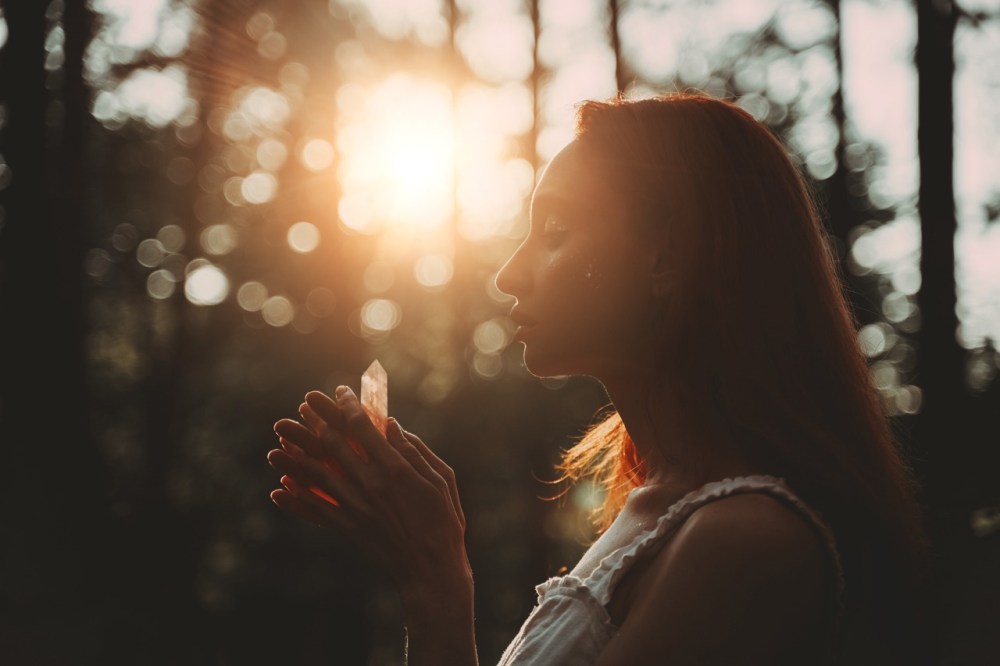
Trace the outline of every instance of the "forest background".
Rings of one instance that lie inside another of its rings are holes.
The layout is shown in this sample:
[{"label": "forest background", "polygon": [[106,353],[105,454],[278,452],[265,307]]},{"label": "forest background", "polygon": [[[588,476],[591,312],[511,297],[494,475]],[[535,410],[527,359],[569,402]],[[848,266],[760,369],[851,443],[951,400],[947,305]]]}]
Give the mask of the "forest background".
[{"label": "forest background", "polygon": [[1000,661],[1000,354],[1000,2],[885,0],[95,0],[1,1],[0,12],[0,436],[4,455],[0,661],[6,664],[399,664],[404,640],[398,603],[383,577],[336,536],[280,514],[267,497],[277,478],[265,461],[275,419],[293,415],[305,390],[349,384],[376,358],[389,370],[390,411],[455,467],[469,521],[468,546],[475,573],[481,662],[494,662],[534,603],[533,585],[573,563],[593,534],[586,516],[600,494],[586,483],[564,493],[550,483],[554,461],[607,404],[601,387],[586,379],[538,380],[525,373],[493,275],[526,231],[526,202],[539,169],[570,136],[576,101],[694,89],[734,100],[780,133],[810,181],[830,231],[876,383],[921,481],[934,550],[939,663],[976,666]]}]

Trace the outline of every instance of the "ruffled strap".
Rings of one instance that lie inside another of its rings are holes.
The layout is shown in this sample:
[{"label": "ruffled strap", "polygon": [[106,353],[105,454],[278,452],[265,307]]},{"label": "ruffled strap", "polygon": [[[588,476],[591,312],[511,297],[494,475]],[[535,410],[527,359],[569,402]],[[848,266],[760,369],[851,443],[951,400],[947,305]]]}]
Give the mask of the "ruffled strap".
[{"label": "ruffled strap", "polygon": [[[768,475],[752,475],[729,478],[709,483],[689,493],[673,504],[665,514],[660,517],[652,528],[639,534],[629,545],[622,547],[605,557],[594,571],[582,582],[592,593],[601,606],[607,606],[616,587],[635,560],[678,529],[695,510],[707,503],[727,496],[750,492],[765,492],[774,496],[796,509],[812,523],[823,539],[836,575],[838,609],[842,609],[844,590],[846,583],[839,555],[831,528],[821,517],[793,493],[782,478]],[[547,581],[546,588],[557,582]]]}]

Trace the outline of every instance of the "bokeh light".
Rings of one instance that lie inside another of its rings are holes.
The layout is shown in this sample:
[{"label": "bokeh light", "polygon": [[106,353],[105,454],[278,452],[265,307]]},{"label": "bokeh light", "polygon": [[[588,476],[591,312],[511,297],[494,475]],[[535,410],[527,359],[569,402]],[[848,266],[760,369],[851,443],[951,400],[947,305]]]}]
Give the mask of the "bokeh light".
[{"label": "bokeh light", "polygon": [[498,354],[478,351],[473,355],[472,365],[472,369],[477,376],[486,379],[494,379],[500,376],[504,368],[502,357]]},{"label": "bokeh light", "polygon": [[378,337],[390,331],[399,325],[402,317],[402,310],[398,303],[392,300],[383,298],[375,298],[367,301],[361,308],[361,315],[362,333],[367,336]]},{"label": "bokeh light", "polygon": [[301,161],[310,171],[320,171],[326,169],[332,164],[334,156],[333,146],[327,140],[315,138],[306,142],[301,151]]},{"label": "bokeh light", "polygon": [[205,228],[202,232],[200,238],[200,242],[203,249],[208,253],[214,255],[224,255],[234,250],[238,243],[238,235],[236,231],[232,226],[224,224],[216,224]]},{"label": "bokeh light", "polygon": [[268,291],[265,285],[256,281],[252,281],[244,283],[240,286],[237,292],[237,302],[243,309],[252,312],[260,311],[263,307],[268,297]]},{"label": "bokeh light", "polygon": [[264,171],[255,171],[242,180],[240,184],[240,193],[245,201],[251,204],[261,204],[272,200],[277,192],[277,180],[271,173]]},{"label": "bokeh light", "polygon": [[266,299],[262,305],[260,311],[263,318],[266,323],[274,327],[281,327],[286,326],[292,322],[295,316],[295,309],[293,304],[286,296],[276,295]]},{"label": "bokeh light", "polygon": [[185,242],[186,236],[184,229],[176,224],[169,224],[160,228],[156,238],[161,244],[163,248],[166,252],[175,253],[180,252],[183,248]]},{"label": "bokeh light", "polygon": [[150,268],[158,266],[166,254],[166,250],[160,240],[156,239],[146,239],[139,243],[136,249],[136,258],[139,263],[145,267]]},{"label": "bokeh light", "polygon": [[147,278],[147,293],[153,298],[157,300],[164,300],[173,295],[176,287],[176,279],[171,271],[162,269],[151,272]]},{"label": "bokeh light", "polygon": [[204,260],[194,260],[189,266],[185,282],[185,295],[190,302],[196,305],[216,305],[224,301],[229,292],[229,281],[225,273],[218,267],[211,264]]},{"label": "bokeh light", "polygon": [[292,250],[298,253],[309,253],[316,249],[320,241],[320,233],[318,228],[309,222],[301,221],[292,225],[289,229],[287,235],[287,241]]},{"label": "bokeh light", "polygon": [[445,286],[451,279],[453,274],[453,266],[450,258],[440,254],[429,254],[418,258],[414,266],[414,276],[418,283],[427,288],[432,289]]},{"label": "bokeh light", "polygon": [[261,141],[256,150],[256,158],[258,163],[263,168],[270,171],[276,171],[283,165],[287,157],[288,152],[286,147],[281,141],[270,137]]},{"label": "bokeh light", "polygon": [[509,342],[509,332],[508,328],[503,321],[494,319],[480,324],[476,327],[473,336],[473,342],[478,351],[487,354],[496,354],[504,349]]},{"label": "bokeh light", "polygon": [[448,25],[442,0],[341,0],[340,4],[364,13],[371,25],[382,34],[391,39],[397,40],[411,37],[428,46],[440,46],[448,40]]},{"label": "bokeh light", "polygon": [[184,70],[176,66],[169,66],[163,70],[147,69],[137,70],[121,83],[115,91],[100,91],[95,98],[93,108],[93,115],[99,121],[109,126],[119,125],[128,117],[140,118],[153,127],[162,127],[181,118],[189,103],[187,76]]}]

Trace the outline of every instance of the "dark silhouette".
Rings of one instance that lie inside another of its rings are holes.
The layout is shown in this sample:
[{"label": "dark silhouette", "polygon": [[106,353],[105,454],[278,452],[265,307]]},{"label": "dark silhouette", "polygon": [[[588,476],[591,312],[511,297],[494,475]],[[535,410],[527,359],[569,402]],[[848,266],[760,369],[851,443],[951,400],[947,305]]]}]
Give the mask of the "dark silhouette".
[{"label": "dark silhouette", "polygon": [[[579,109],[577,137],[550,162],[532,197],[530,234],[497,276],[497,287],[518,299],[510,315],[525,346],[525,365],[536,376],[586,375],[605,386],[615,410],[565,455],[561,467],[570,481],[594,474],[607,492],[599,518],[602,532],[570,573],[542,585],[538,604],[500,661],[505,665],[582,660],[596,664],[669,663],[920,663],[927,658],[927,541],[914,476],[893,434],[856,339],[855,329],[819,219],[800,176],[775,136],[740,107],[702,95],[676,95],[636,101],[586,102]],[[375,428],[349,388],[341,385],[332,398],[317,390],[306,394],[299,421],[283,419],[274,426],[282,446],[267,457],[283,477],[271,499],[292,514],[342,533],[387,572],[399,591],[408,629],[410,663],[476,664],[471,571],[464,543],[465,523],[454,472],[419,439],[391,419],[384,433]]]}]

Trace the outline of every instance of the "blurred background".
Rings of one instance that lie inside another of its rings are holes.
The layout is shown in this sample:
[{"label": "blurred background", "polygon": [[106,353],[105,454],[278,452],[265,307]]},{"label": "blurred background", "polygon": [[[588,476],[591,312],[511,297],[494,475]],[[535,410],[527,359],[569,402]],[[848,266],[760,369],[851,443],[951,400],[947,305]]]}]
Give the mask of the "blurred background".
[{"label": "blurred background", "polygon": [[941,664],[974,665],[1000,663],[1000,223],[1000,2],[993,0],[303,0],[0,0],[0,432],[4,455],[0,661],[6,664],[401,664],[403,633],[398,603],[385,579],[335,535],[284,516],[267,498],[278,477],[266,464],[275,419],[294,415],[305,391],[352,385],[374,358],[388,369],[390,411],[455,467],[469,521],[468,543],[477,586],[477,628],[482,664],[494,663],[534,603],[533,585],[573,564],[592,536],[586,514],[601,498],[585,483],[564,494],[551,465],[607,404],[600,386],[583,379],[537,380],[526,373],[493,276],[527,230],[526,203],[539,169],[570,138],[577,101],[695,89],[734,100],[779,132],[809,179],[833,239],[875,381],[921,480],[936,554],[935,589]]}]

